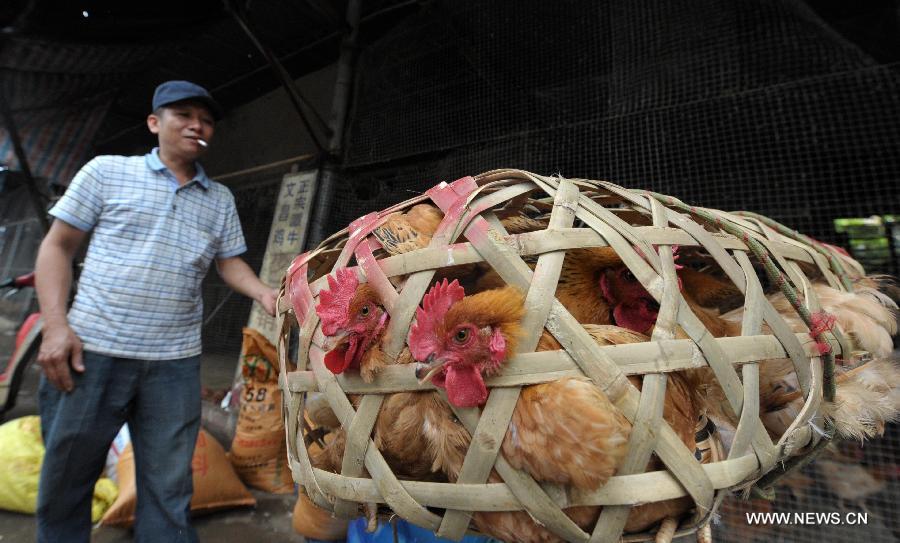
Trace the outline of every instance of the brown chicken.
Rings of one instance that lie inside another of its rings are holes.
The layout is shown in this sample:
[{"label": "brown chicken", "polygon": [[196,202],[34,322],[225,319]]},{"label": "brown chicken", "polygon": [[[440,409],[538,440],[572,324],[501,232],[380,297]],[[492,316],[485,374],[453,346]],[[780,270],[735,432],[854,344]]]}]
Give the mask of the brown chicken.
[{"label": "brown chicken", "polygon": [[[556,290],[556,297],[578,321],[584,324],[613,324],[643,334],[649,334],[655,324],[659,308],[658,304],[628,269],[612,247],[596,247],[569,250],[565,258]],[[677,272],[680,281],[684,287],[682,291],[694,311],[705,324],[721,335],[725,335],[731,325],[712,318],[715,314],[706,307],[719,305],[725,298],[734,297],[735,288],[722,281],[688,268],[681,268]],[[502,280],[494,273],[481,279],[478,284],[481,290],[504,287]]]},{"label": "brown chicken", "polygon": [[396,255],[427,247],[443,218],[443,213],[437,208],[428,204],[419,204],[412,207],[407,212],[400,212],[390,215],[385,223],[374,229],[372,233],[389,255]]},{"label": "brown chicken", "polygon": [[[869,281],[858,282],[853,293],[842,292],[821,283],[812,283],[823,310],[834,316],[855,347],[870,352],[878,359],[863,370],[848,373],[839,367],[835,402],[822,405],[822,414],[833,421],[841,437],[860,439],[880,435],[886,423],[897,419],[900,414],[900,369],[886,358],[892,354],[892,335],[897,331],[896,304]],[[762,422],[774,440],[780,438],[797,416],[804,403],[792,362],[788,359],[773,359],[760,364],[760,406]],[[606,269],[601,276],[600,285],[603,299],[613,305],[613,318],[616,324],[637,330],[647,330],[655,324],[658,307],[652,297],[627,269],[621,266]],[[741,336],[743,307],[720,316],[697,301],[699,297],[711,305],[717,300],[733,297],[733,287],[710,275],[680,268],[678,275],[683,297],[694,313],[715,338]],[[725,436],[732,434],[738,421],[710,369],[688,371],[692,386],[707,395],[704,402],[710,416]],[[778,292],[767,297],[775,309],[796,333],[807,332],[806,326],[782,293]],[[772,333],[767,325],[761,333]],[[679,330],[679,337],[687,337]]]},{"label": "brown chicken", "polygon": [[[820,410],[822,415],[833,422],[838,435],[846,439],[865,440],[883,435],[886,424],[897,420],[900,415],[900,371],[895,360],[876,359],[852,369],[837,366],[835,370],[836,389],[834,402],[823,402]],[[805,402],[794,374],[790,373],[783,379],[793,385],[777,385],[761,397],[761,418],[766,428],[774,438],[781,436],[799,414]]]},{"label": "brown chicken", "polygon": [[[348,371],[358,371],[365,381],[371,382],[375,376],[389,361],[381,348],[382,336],[390,318],[375,290],[366,284],[360,284],[351,270],[341,269],[328,279],[330,289],[320,292],[320,303],[315,310],[322,321],[322,329],[327,339],[325,365],[332,373],[339,374]],[[453,443],[454,435],[469,437],[464,428],[459,424],[438,394],[433,392],[387,394],[376,422],[373,438],[390,466],[400,478],[419,480],[446,480],[442,465],[435,465],[433,458],[443,455],[439,449],[428,455],[422,453],[430,448],[442,448],[441,439]],[[311,457],[314,467],[340,473],[345,444],[344,429],[336,428],[328,444]],[[399,363],[413,362],[408,350],[404,349],[399,356]],[[351,395],[351,403],[357,406],[359,398]],[[429,438],[426,434],[438,434],[442,439]]]},{"label": "brown chicken", "polygon": [[[501,447],[502,452],[512,466],[526,471],[538,481],[559,483],[585,489],[598,489],[614,474],[626,452],[631,425],[600,390],[587,379],[567,378],[523,388]],[[450,403],[463,407],[482,405],[488,396],[483,377],[495,374],[515,351],[524,312],[524,298],[518,290],[508,287],[486,291],[467,297],[460,286],[445,281],[437,285],[425,296],[409,338],[410,351],[421,363],[422,377],[445,389]],[[474,524],[487,534],[509,541],[556,541],[556,537],[523,512],[479,513],[473,515]],[[699,412],[687,383],[677,374],[671,374],[666,392],[663,416],[692,451],[695,447],[694,431]],[[683,499],[643,506],[633,511],[626,526],[627,531],[642,530],[664,518],[686,512],[691,500]],[[647,337],[621,328],[609,326],[592,326],[587,329],[600,345],[646,341]],[[589,528],[599,516],[600,507],[576,507],[565,511],[581,528]],[[466,438],[455,458],[443,463],[451,481],[456,480],[468,442]],[[545,331],[538,346],[538,350],[559,349],[559,344]],[[634,377],[633,382],[639,386],[641,381]]]},{"label": "brown chicken", "polygon": [[[859,282],[854,286],[854,292],[842,292],[820,282],[813,282],[812,287],[824,311],[834,316],[837,323],[856,349],[867,351],[877,358],[891,357],[893,349],[892,336],[897,333],[897,305],[876,287]],[[766,297],[796,333],[805,331],[806,327],[783,293],[779,291]],[[722,315],[722,320],[739,324],[743,317],[743,307]]]},{"label": "brown chicken", "polygon": [[[893,347],[892,337],[897,331],[896,304],[874,286],[858,283],[852,293],[839,291],[821,283],[813,283],[813,288],[824,311],[833,316],[853,348],[869,352],[874,359],[857,368],[849,370],[840,365],[836,367],[836,401],[822,404],[821,413],[833,422],[838,435],[845,438],[862,440],[882,435],[886,424],[900,417],[900,368],[891,360]],[[780,438],[802,409],[804,401],[791,361],[787,359],[768,360],[760,365],[761,417],[772,438]],[[767,297],[794,332],[801,333],[808,329],[782,293],[778,292]],[[738,327],[743,317],[743,308],[724,314],[721,319]],[[727,422],[719,421],[719,425],[734,424],[733,420]],[[768,327],[764,327],[763,333],[769,333]]]},{"label": "brown chicken", "polygon": [[[380,226],[374,229],[372,233],[389,255],[396,255],[427,247],[444,216],[438,208],[429,204],[417,204],[407,211],[394,213]],[[509,234],[516,234],[538,230],[546,228],[546,222],[519,214],[502,218],[501,222]]]}]

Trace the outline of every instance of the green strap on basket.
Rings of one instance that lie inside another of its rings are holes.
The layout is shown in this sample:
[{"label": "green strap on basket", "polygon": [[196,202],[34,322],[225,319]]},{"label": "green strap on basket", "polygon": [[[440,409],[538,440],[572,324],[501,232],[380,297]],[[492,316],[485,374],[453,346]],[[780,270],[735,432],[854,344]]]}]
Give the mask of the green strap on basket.
[{"label": "green strap on basket", "polygon": [[[833,317],[822,311],[813,316],[801,302],[796,291],[791,285],[782,271],[777,268],[764,246],[746,232],[743,228],[722,219],[706,211],[686,204],[672,197],[649,191],[642,191],[646,194],[655,198],[664,204],[688,213],[742,240],[762,264],[770,280],[777,285],[810,330],[810,334],[818,345],[829,345],[824,335],[833,323]],[[823,363],[823,396],[826,401],[833,402],[835,394],[834,367],[834,357],[829,346],[827,350],[821,347],[820,352]]]},{"label": "green strap on basket", "polygon": [[[823,311],[814,316],[800,302],[796,291],[790,284],[783,273],[775,265],[764,246],[748,234],[745,230],[706,211],[683,203],[672,197],[649,191],[642,191],[665,204],[690,214],[742,240],[763,265],[770,280],[779,287],[810,330],[810,334],[819,346],[828,344],[823,336],[833,323],[833,317]],[[824,422],[824,431],[820,440],[803,455],[790,457],[782,463],[780,468],[772,470],[757,481],[753,487],[754,495],[774,499],[773,488],[777,481],[789,474],[807,465],[818,456],[827,444],[835,437],[834,423],[826,418]],[[819,348],[823,364],[823,396],[825,401],[833,402],[835,394],[834,365],[834,357],[830,349],[826,350]],[[781,233],[818,248],[814,240],[763,217],[754,216],[773,226]],[[838,263],[837,268],[845,285],[850,281]],[[834,267],[836,258],[829,254],[830,260]]]},{"label": "green strap on basket", "polygon": [[732,214],[748,217],[755,219],[765,224],[784,236],[806,244],[812,247],[828,259],[829,263],[834,271],[838,276],[848,292],[853,292],[852,283],[845,269],[838,259],[831,250],[825,248],[822,243],[817,240],[790,228],[770,218],[753,212],[745,211],[737,211]]}]

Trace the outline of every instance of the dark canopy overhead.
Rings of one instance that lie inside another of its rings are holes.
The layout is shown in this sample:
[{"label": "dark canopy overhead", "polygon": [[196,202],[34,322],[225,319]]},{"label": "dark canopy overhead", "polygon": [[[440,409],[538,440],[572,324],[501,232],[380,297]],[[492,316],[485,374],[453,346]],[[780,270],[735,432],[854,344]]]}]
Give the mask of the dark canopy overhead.
[{"label": "dark canopy overhead", "polygon": [[[145,135],[143,127],[153,89],[160,82],[171,79],[189,79],[208,87],[227,111],[275,89],[280,84],[264,58],[233,17],[231,10],[241,10],[258,36],[295,78],[332,63],[338,57],[347,0],[157,0],[152,2],[112,0],[5,0],[0,6],[0,95],[10,106],[36,174],[64,183],[88,152],[128,152],[124,146]],[[895,0],[848,4],[839,0],[807,1],[839,32],[847,36],[879,62],[897,61],[900,54],[900,33],[896,28],[897,18],[882,16],[897,9]],[[428,0],[363,0],[360,41],[363,47],[405,18],[431,4]],[[0,127],[0,162],[16,167],[8,136]]]},{"label": "dark canopy overhead", "polygon": [[[260,40],[276,55],[292,77],[302,76],[336,61],[343,31],[346,0],[267,0],[263,2],[214,0],[131,2],[107,0],[9,0],[0,4],[0,90],[13,112],[25,146],[38,174],[63,183],[90,148],[115,153],[120,142],[141,136],[154,87],[167,79],[190,79],[210,89],[226,111],[275,89],[280,84],[265,59],[233,17],[231,9],[241,10]],[[377,36],[418,7],[416,2],[384,0],[363,2],[362,38]],[[0,131],[0,163],[16,164],[6,133]],[[63,157],[58,145],[66,143]]]}]

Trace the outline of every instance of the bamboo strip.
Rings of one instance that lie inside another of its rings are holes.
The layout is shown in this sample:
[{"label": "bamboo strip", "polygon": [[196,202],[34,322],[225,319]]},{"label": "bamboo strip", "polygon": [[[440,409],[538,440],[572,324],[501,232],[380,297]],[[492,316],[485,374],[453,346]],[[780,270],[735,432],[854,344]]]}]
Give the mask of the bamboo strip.
[{"label": "bamboo strip", "polygon": [[[643,378],[640,401],[628,445],[629,451],[624,461],[617,470],[617,475],[627,475],[644,472],[656,443],[654,429],[662,421],[667,380],[665,374],[650,374]],[[657,319],[651,339],[657,341],[674,337],[678,300],[677,281],[673,255],[670,245],[659,246],[662,276],[665,282]],[[590,541],[598,543],[618,540],[622,533],[631,510],[631,506],[610,506],[603,509],[593,531]],[[655,226],[662,226],[666,224],[661,204],[653,200],[651,204]]]},{"label": "bamboo strip", "polygon": [[[504,481],[505,485],[519,503],[517,510],[525,510],[539,522],[568,541],[586,541],[589,537],[563,513],[560,506],[527,474],[510,466],[502,455],[496,458],[495,468]],[[477,427],[480,423],[474,410],[456,408],[451,406],[460,420],[469,431],[474,434]],[[460,509],[479,510],[485,510],[466,505]],[[492,397],[497,392],[492,392]]]},{"label": "bamboo strip", "polygon": [[822,438],[821,431],[812,433],[809,423],[815,415],[823,400],[822,388],[823,376],[823,368],[818,358],[810,361],[812,377],[811,382],[811,391],[800,412],[779,440],[778,445],[782,447],[784,456],[791,456],[804,447],[817,443]]},{"label": "bamboo strip", "polygon": [[[663,374],[650,374],[643,377],[640,401],[628,445],[629,451],[624,462],[617,470],[617,475],[626,475],[643,472],[646,468],[656,444],[654,429],[661,422],[664,408],[667,377]],[[651,339],[655,341],[674,338],[678,301],[677,281],[673,255],[670,245],[659,246],[662,276],[665,282],[660,302],[660,307]],[[591,542],[615,541],[620,538],[631,510],[631,506],[611,506],[603,509],[591,536]],[[667,223],[660,203],[650,200],[654,226],[663,226]]]},{"label": "bamboo strip", "polygon": [[[520,387],[492,389],[484,408],[483,416],[479,417],[477,408],[464,409],[468,416],[462,414],[462,409],[456,408],[458,418],[477,420],[476,426],[470,429],[472,437],[456,484],[483,484],[487,479],[495,462],[521,389]],[[447,510],[437,532],[438,537],[456,540],[460,539],[468,526],[472,512],[470,508]]]},{"label": "bamboo strip", "polygon": [[[459,476],[459,482],[465,483],[484,482],[489,474],[506,431],[521,390],[517,386],[509,389],[494,389],[484,411],[484,418],[479,422]],[[543,302],[554,295],[565,252],[546,253],[539,258],[525,302],[527,312],[522,324],[527,336],[520,339],[519,351],[530,352],[537,346],[550,306]],[[578,189],[569,182],[557,194],[550,220],[549,229],[571,227],[574,220]],[[451,539],[460,539],[465,532],[471,513],[467,511],[448,511],[444,517],[437,535]],[[475,448],[474,443],[496,443],[496,447]],[[475,209],[482,209],[484,204],[480,203]],[[504,394],[499,396],[497,390],[503,390]],[[490,424],[482,424],[487,419]],[[503,228],[495,221],[498,227]]]},{"label": "bamboo strip", "polygon": [[[468,264],[482,261],[477,252],[467,241],[443,247],[430,247],[399,255],[390,256],[379,261],[379,265],[386,276],[391,277],[405,276],[416,272],[453,265]],[[556,232],[547,230],[504,236],[504,242],[518,252],[520,256],[533,256],[549,252],[584,247],[600,247],[608,245],[601,235],[589,228],[565,228]],[[653,245],[667,244],[688,247],[702,245],[687,233],[671,228],[645,227],[634,227],[635,231]],[[731,235],[711,233],[711,237],[719,243],[723,249],[747,251],[747,246]],[[319,291],[328,287],[324,276],[310,284],[312,293],[317,295]],[[793,260],[813,263],[812,259],[805,253],[799,253]],[[365,276],[359,273],[359,280],[365,280]],[[774,248],[776,243],[769,241]]]},{"label": "bamboo strip", "polygon": [[386,275],[376,261],[371,248],[368,243],[360,243],[356,248],[355,254],[357,262],[364,272],[366,280],[376,291],[388,314],[391,314],[395,309],[395,305],[399,296]]},{"label": "bamboo strip", "polygon": [[[667,378],[664,374],[652,374],[644,377],[638,409],[634,422],[628,445],[629,453],[616,472],[618,476],[630,475],[643,472],[646,468],[656,444],[655,429],[662,420]],[[621,536],[631,509],[628,505],[604,507],[589,540],[593,543],[617,540]]]},{"label": "bamboo strip", "polygon": [[[822,367],[809,334],[794,332],[766,299],[747,253],[749,243],[759,242],[805,298],[804,312],[818,309],[815,291],[804,270],[819,272],[828,286],[840,286],[825,256],[796,237],[784,235],[763,220],[703,208],[732,233],[736,224],[745,238],[709,230],[640,191],[631,191],[608,182],[545,177],[517,170],[499,170],[441,185],[416,198],[359,219],[304,258],[301,277],[311,274],[307,298],[297,304],[307,314],[294,316],[289,304],[279,300],[280,357],[287,357],[287,336],[299,328],[297,369],[278,378],[285,395],[288,448],[292,471],[318,505],[329,508],[336,499],[340,513],[351,511],[350,501],[388,503],[399,515],[449,536],[460,537],[468,524],[468,511],[525,510],[557,535],[568,540],[585,541],[589,538],[561,510],[574,505],[610,505],[594,528],[596,540],[618,537],[630,504],[659,501],[689,494],[698,505],[698,517],[680,531],[707,520],[727,489],[758,479],[789,455],[800,452],[819,437],[812,430],[822,398]],[[439,267],[486,262],[508,283],[527,291],[525,329],[532,332],[500,374],[485,381],[492,391],[483,415],[474,410],[458,410],[458,417],[474,436],[457,485],[398,481],[369,437],[382,393],[434,389],[417,383],[411,366],[389,365],[369,384],[353,373],[334,377],[322,366],[321,339],[313,298],[327,285],[323,274],[328,268],[346,266],[354,254],[360,266],[353,270],[386,296],[390,317],[383,348],[393,360],[402,352],[415,310]],[[581,375],[591,378],[635,425],[625,466],[605,487],[589,493],[536,482],[497,455],[521,386]],[[564,253],[572,248],[611,246],[636,278],[661,305],[652,342],[600,347],[553,297]],[[709,365],[740,418],[729,459],[702,467],[665,422],[659,420],[656,443],[649,437],[664,403],[666,372]],[[705,250],[745,296],[742,337],[712,338],[678,293],[671,250],[672,243]],[[304,391],[321,390],[349,434],[342,476],[312,469],[300,432]],[[776,447],[759,421],[759,364],[786,357],[792,361],[807,403]],[[368,234],[392,214],[431,199],[446,215],[428,248],[375,261],[372,250],[378,246]],[[542,231],[507,236],[493,212],[509,216],[527,207],[551,214],[551,226]],[[562,351],[530,353],[543,325],[562,344]],[[640,470],[653,449],[670,471],[628,475],[622,473]],[[849,351],[845,337],[839,332],[825,337],[834,348]],[[625,374],[645,374],[642,394],[625,379]],[[358,412],[349,404],[347,393],[365,394]],[[505,483],[483,484],[492,465]],[[668,339],[676,322],[691,339]],[[449,510],[443,520],[425,509],[425,505]],[[373,479],[345,476],[361,470],[361,461]],[[863,270],[851,259],[836,254],[850,269]],[[534,273],[521,258],[538,256]],[[399,296],[389,279],[404,281]],[[571,214],[587,227],[572,229]],[[743,382],[737,376],[735,365],[742,365]],[[764,322],[773,334],[761,334]],[[629,541],[646,536],[627,535]]]},{"label": "bamboo strip", "polygon": [[[701,367],[707,364],[702,354],[690,338],[631,344],[596,346],[627,375],[670,372]],[[488,387],[518,386],[547,382],[564,377],[577,377],[583,375],[574,359],[564,350],[517,354],[506,362],[501,374],[484,379]],[[435,389],[429,384],[420,384],[414,374],[414,367],[407,365],[391,365],[382,369],[372,383],[367,383],[357,375],[345,373],[336,377],[345,392],[353,394],[376,394],[411,391],[430,391]],[[789,357],[777,338],[770,335],[716,338],[715,340],[728,355],[731,363],[735,365]],[[318,390],[312,371],[293,371],[286,376],[287,390],[294,393]],[[798,342],[805,342],[804,353],[809,357],[817,355],[814,343],[807,333],[794,334]]]},{"label": "bamboo strip", "polygon": [[[765,433],[759,418],[759,364],[750,364],[742,367],[742,373],[745,396],[738,424],[729,454],[729,458],[744,455],[753,440],[753,449],[764,471],[772,468],[777,459],[777,452],[767,434],[763,440],[761,434]],[[762,325],[762,303],[764,299],[761,285],[746,254],[735,251],[735,257],[745,274],[747,282],[746,300],[742,325],[742,336],[754,335],[760,332]]]},{"label": "bamboo strip", "polygon": [[[679,498],[686,495],[682,485],[667,471],[653,471],[634,475],[614,476],[602,488],[591,491],[571,490],[555,503],[559,507],[632,505]],[[472,509],[482,511],[515,511],[522,510],[520,502],[504,483],[491,483],[479,485],[468,485],[411,481],[400,481],[404,490],[419,503],[427,507],[450,509]],[[349,478],[319,469],[313,469],[315,477],[323,491],[330,495],[343,499],[363,502],[386,503],[372,479],[364,478]],[[734,488],[756,472],[759,465],[754,455],[750,454],[738,458],[701,466],[716,489]]]},{"label": "bamboo strip", "polygon": [[[371,394],[363,397],[355,415],[346,431],[346,439],[341,469],[341,474],[350,477],[358,477],[364,473],[364,459],[369,439],[384,398],[384,395]],[[337,499],[334,510],[336,515],[345,518],[354,518],[357,514],[358,509],[355,503]]]},{"label": "bamboo strip", "polygon": [[[439,526],[440,518],[423,507],[405,491],[377,448],[370,438],[365,455],[365,466],[374,481],[382,499],[366,501],[385,501],[400,515],[421,526],[434,530]],[[344,428],[350,427],[355,411],[334,377],[324,366],[324,354],[320,349],[313,347],[310,351],[311,364],[321,391],[325,394],[327,401]]]}]

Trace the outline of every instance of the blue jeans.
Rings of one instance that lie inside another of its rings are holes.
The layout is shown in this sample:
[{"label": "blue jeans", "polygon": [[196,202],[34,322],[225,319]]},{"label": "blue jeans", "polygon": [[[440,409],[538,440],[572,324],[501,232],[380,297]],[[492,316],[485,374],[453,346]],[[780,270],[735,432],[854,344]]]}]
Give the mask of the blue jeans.
[{"label": "blue jeans", "polygon": [[197,542],[197,536],[190,523],[189,510],[193,490],[191,463],[201,419],[199,356],[175,360],[135,360],[84,352],[85,373],[73,373],[75,388],[67,393],[59,391],[42,376],[39,393],[40,414],[46,451],[41,471],[37,509],[38,543],[89,542],[91,530],[91,505],[94,485],[103,470],[108,449],[122,424],[128,422],[131,435],[135,461],[137,494],[135,540],[140,543],[159,542]]}]

